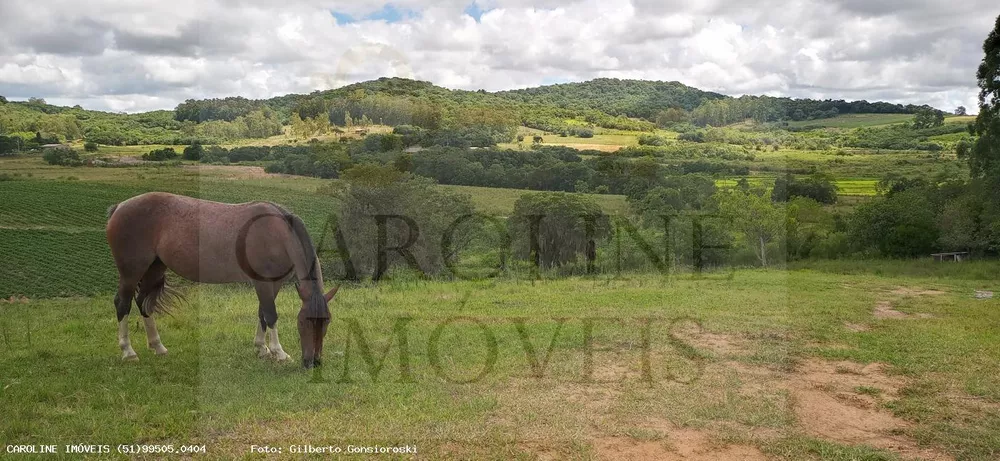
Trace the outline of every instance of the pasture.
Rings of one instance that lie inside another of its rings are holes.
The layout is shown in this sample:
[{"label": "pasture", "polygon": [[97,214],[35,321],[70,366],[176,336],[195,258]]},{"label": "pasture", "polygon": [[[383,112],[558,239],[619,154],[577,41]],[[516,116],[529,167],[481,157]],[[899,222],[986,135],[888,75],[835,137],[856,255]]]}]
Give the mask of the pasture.
[{"label": "pasture", "polygon": [[[288,445],[416,445],[420,458],[660,458],[695,452],[710,459],[894,459],[919,455],[928,459],[992,459],[1000,450],[1000,400],[997,302],[972,299],[972,290],[993,287],[996,266],[981,263],[962,267],[919,264],[926,272],[915,272],[905,263],[878,263],[885,275],[851,274],[858,266],[821,264],[801,270],[741,270],[716,274],[630,275],[590,279],[402,282],[347,287],[335,298],[325,366],[315,373],[305,372],[296,364],[258,359],[252,350],[256,297],[243,286],[185,286],[188,302],[160,320],[160,334],[171,353],[161,358],[142,348],[142,325],[133,320],[132,336],[141,360],[122,364],[117,348],[111,294],[0,304],[2,389],[0,439],[22,443],[186,443],[206,445],[209,458],[247,457],[252,445],[282,447],[289,458]],[[291,323],[299,300],[286,288],[278,302],[286,349],[295,357],[298,347]]]},{"label": "pasture", "polygon": [[789,121],[788,126],[793,128],[812,127],[843,128],[854,128],[895,124],[910,121],[913,117],[908,114],[844,114],[835,117],[815,120]]},{"label": "pasture", "polygon": [[[121,363],[112,300],[116,275],[103,235],[107,206],[146,191],[161,190],[227,202],[269,200],[283,204],[302,217],[315,239],[340,203],[331,192],[337,181],[266,173],[257,165],[208,165],[183,162],[113,168],[63,167],[44,164],[37,155],[0,159],[0,205],[0,409],[0,440],[21,444],[204,444],[209,459],[255,457],[252,446],[279,447],[282,458],[300,458],[291,445],[416,446],[420,459],[641,459],[800,460],[995,459],[1000,453],[1000,330],[1000,301],[974,299],[975,290],[996,290],[997,262],[938,264],[928,261],[812,261],[767,269],[725,269],[700,273],[609,273],[585,278],[512,273],[486,281],[398,279],[345,286],[335,298],[324,366],[315,372],[257,357],[252,346],[257,301],[252,289],[242,285],[206,286],[176,281],[188,300],[158,321],[168,356],[158,357],[142,346],[146,338],[137,314],[132,317],[131,338],[141,360]],[[952,157],[919,152],[809,151],[783,149],[757,154],[751,184],[770,185],[778,168],[831,170],[849,205],[873,195],[877,174],[893,171],[938,173],[958,164]],[[435,186],[470,195],[477,212],[509,217],[523,190],[443,185]],[[299,348],[293,320],[300,302],[288,286],[277,299],[284,347],[295,358]],[[590,195],[607,214],[625,214],[629,209],[623,195]],[[596,142],[625,142],[626,133],[600,133]],[[97,155],[139,156],[139,147],[104,151]],[[717,186],[731,187],[738,178],[718,177]]]}]

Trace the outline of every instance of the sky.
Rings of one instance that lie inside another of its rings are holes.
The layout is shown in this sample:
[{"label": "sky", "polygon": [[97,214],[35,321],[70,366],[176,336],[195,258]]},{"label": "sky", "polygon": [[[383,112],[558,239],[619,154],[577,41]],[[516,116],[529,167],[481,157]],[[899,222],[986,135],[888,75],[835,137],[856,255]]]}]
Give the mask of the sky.
[{"label": "sky", "polygon": [[185,99],[236,96],[259,98],[327,89],[384,76],[413,78],[455,89],[495,91],[607,77],[673,81],[734,96],[746,94],[927,104],[949,111],[962,104],[976,113],[976,70],[983,57],[982,44],[1000,14],[1000,4],[994,0],[811,0],[726,2],[717,0],[581,0],[402,0],[391,2],[300,0],[181,0],[161,1],[87,0],[0,1],[0,94],[14,101],[38,96],[55,105],[80,105],[89,109],[132,112],[172,108]]}]

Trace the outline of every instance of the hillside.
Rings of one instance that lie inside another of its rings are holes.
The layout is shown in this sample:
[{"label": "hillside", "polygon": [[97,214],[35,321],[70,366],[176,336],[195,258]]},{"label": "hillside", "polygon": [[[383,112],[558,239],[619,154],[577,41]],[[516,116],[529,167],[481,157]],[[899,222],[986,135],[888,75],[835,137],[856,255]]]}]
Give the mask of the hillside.
[{"label": "hillside", "polygon": [[278,135],[294,121],[293,113],[306,120],[321,117],[334,125],[347,126],[348,120],[393,126],[414,125],[427,129],[475,126],[510,135],[512,126],[524,126],[552,133],[588,137],[594,128],[650,132],[680,122],[719,126],[751,119],[758,122],[805,122],[848,114],[911,114],[921,107],[880,102],[829,100],[824,101],[750,96],[735,98],[693,88],[677,82],[607,79],[498,92],[452,90],[423,81],[395,78],[382,78],[329,90],[303,94],[292,94],[261,100],[234,97],[185,101],[173,109],[137,114],[119,114],[50,105],[41,99],[19,102],[0,100],[0,135],[16,135],[27,142],[36,137],[39,143],[84,139],[104,145],[189,144],[195,140],[210,144]]}]

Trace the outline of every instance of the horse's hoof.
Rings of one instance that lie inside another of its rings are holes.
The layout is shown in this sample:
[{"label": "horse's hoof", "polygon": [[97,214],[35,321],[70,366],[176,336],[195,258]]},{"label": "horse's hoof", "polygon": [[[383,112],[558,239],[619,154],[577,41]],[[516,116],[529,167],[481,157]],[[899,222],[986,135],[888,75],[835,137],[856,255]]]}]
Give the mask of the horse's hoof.
[{"label": "horse's hoof", "polygon": [[131,362],[135,362],[139,360],[138,356],[133,351],[131,354],[127,353],[124,353],[122,359],[124,361]]},{"label": "horse's hoof", "polygon": [[291,360],[291,358],[288,354],[283,351],[279,350],[274,353],[274,359],[279,362],[283,362]]},{"label": "horse's hoof", "polygon": [[156,348],[154,350],[155,355],[160,356],[164,356],[168,354],[168,350],[164,347],[160,346],[162,347]]},{"label": "horse's hoof", "polygon": [[268,358],[272,355],[271,354],[270,350],[265,346],[261,346],[257,348],[257,353],[259,358]]}]

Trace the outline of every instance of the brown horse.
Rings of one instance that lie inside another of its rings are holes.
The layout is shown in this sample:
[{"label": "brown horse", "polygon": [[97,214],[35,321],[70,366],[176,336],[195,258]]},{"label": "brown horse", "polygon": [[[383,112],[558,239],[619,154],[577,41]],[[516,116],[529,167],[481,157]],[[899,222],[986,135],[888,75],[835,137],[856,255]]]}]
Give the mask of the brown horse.
[{"label": "brown horse", "polygon": [[144,320],[149,347],[158,355],[166,354],[151,314],[164,311],[174,293],[166,285],[165,272],[167,268],[189,280],[207,283],[251,282],[254,286],[259,300],[259,324],[254,344],[261,357],[272,356],[279,360],[289,360],[278,339],[275,297],[285,281],[294,277],[302,304],[298,317],[303,365],[307,368],[320,364],[323,342],[330,319],[328,304],[339,287],[324,295],[322,274],[313,244],[301,219],[270,202],[226,204],[153,191],[132,198],[109,208],[106,236],[119,273],[118,291],[115,300],[119,325],[118,337],[124,360],[138,360],[128,337],[128,318],[134,296]]}]

